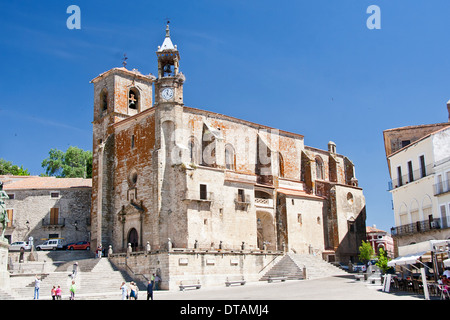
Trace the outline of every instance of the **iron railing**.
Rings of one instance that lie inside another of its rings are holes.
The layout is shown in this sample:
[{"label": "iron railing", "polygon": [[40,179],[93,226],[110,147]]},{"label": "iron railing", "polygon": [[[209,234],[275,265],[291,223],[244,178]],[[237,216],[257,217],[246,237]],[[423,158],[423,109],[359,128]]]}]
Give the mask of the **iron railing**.
[{"label": "iron railing", "polygon": [[[434,173],[434,164],[430,164],[422,168],[409,172],[398,177],[388,182],[388,191],[390,191],[394,189],[402,186],[430,175]],[[391,173],[392,175],[397,174],[399,173],[395,171],[395,172]],[[397,168],[390,168],[393,170],[397,170]]]},{"label": "iron railing", "polygon": [[427,220],[419,221],[409,224],[407,224],[391,228],[391,234],[394,236],[400,236],[404,235],[417,233],[440,229],[446,229],[450,227],[450,217],[448,216],[442,218],[436,218]]},{"label": "iron railing", "polygon": [[42,226],[55,226],[64,227],[65,225],[65,218],[60,218],[56,219],[50,218],[46,218],[42,219]]},{"label": "iron railing", "polygon": [[450,192],[450,180],[446,180],[448,181],[439,182],[433,185],[434,189],[434,193],[435,197],[437,195],[443,194],[449,192]]}]

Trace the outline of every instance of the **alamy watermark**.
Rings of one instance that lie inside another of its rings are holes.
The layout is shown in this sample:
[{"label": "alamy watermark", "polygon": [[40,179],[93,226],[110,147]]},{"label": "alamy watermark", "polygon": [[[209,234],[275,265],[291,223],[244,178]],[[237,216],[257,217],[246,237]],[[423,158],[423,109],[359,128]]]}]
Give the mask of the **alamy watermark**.
[{"label": "alamy watermark", "polygon": [[376,29],[381,29],[381,10],[379,6],[375,5],[371,5],[367,8],[366,12],[367,14],[371,14],[368,18],[366,22],[366,24],[367,28],[371,30]]},{"label": "alamy watermark", "polygon": [[67,7],[66,13],[71,14],[67,19],[66,21],[66,25],[69,30],[76,29],[81,29],[81,11],[79,6],[75,5],[69,5],[71,6]]}]

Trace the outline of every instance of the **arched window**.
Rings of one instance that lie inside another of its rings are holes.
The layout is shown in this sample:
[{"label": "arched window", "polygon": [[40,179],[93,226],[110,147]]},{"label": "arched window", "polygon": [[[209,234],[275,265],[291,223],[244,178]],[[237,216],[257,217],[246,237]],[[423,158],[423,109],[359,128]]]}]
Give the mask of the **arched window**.
[{"label": "arched window", "polygon": [[204,123],[203,127],[202,138],[202,165],[206,166],[215,167],[216,165],[216,152],[215,147],[216,145],[215,140],[215,136],[208,127]]},{"label": "arched window", "polygon": [[236,158],[233,146],[231,144],[227,144],[225,147],[225,161],[226,169],[231,170],[235,170]]},{"label": "arched window", "polygon": [[322,180],[324,179],[323,170],[323,162],[321,158],[320,157],[316,157],[315,159],[316,169],[316,179]]},{"label": "arched window", "polygon": [[279,151],[278,153],[278,157],[279,173],[279,177],[284,177],[284,162],[282,154]]},{"label": "arched window", "polygon": [[129,109],[138,110],[139,110],[139,91],[135,88],[130,88],[128,95],[128,105]]}]

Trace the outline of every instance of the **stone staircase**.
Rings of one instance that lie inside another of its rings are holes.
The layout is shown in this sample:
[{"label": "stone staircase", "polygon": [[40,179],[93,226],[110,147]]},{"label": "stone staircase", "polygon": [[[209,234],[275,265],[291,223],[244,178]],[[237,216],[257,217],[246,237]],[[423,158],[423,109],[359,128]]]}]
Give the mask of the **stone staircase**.
[{"label": "stone staircase", "polygon": [[320,258],[322,257],[306,254],[300,254],[288,253],[276,264],[262,276],[261,281],[267,281],[271,277],[285,277],[289,280],[295,280],[304,279],[303,269],[306,268],[306,279],[315,279],[333,276],[344,275],[348,275],[348,273],[333,265]]},{"label": "stone staircase", "polygon": [[[91,254],[86,252],[84,255],[77,252],[63,252],[54,259],[47,257],[47,263],[54,265],[54,270],[46,273],[37,272],[41,278],[40,293],[40,299],[51,299],[51,287],[60,285],[62,289],[62,299],[67,299],[70,295],[69,289],[72,280],[71,276],[74,262],[78,262],[78,272],[75,280],[77,288],[76,295],[76,300],[95,299],[117,299],[121,296],[120,287],[123,282],[128,282],[133,281],[137,282],[139,290],[146,290],[145,284],[134,280],[126,273],[117,269],[111,264],[107,258],[93,258]],[[28,300],[33,299],[34,293],[34,285],[35,273],[29,273],[27,274],[11,274],[11,288],[8,292],[0,291],[0,300],[9,300],[13,299]]]}]

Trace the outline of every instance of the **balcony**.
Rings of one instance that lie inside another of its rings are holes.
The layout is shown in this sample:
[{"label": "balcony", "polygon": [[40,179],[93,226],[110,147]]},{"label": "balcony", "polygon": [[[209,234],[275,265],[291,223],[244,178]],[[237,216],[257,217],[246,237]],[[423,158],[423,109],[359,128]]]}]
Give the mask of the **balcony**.
[{"label": "balcony", "polygon": [[189,190],[191,191],[186,191],[185,196],[183,200],[191,201],[208,202],[212,202],[214,199],[214,195],[212,192],[208,192],[196,191],[198,192],[193,191]]},{"label": "balcony", "polygon": [[[434,172],[434,164],[429,164],[423,168],[409,172],[409,173],[396,178],[388,182],[388,191],[390,191],[397,188],[407,184],[433,174]],[[396,168],[391,168],[392,171]]]},{"label": "balcony", "polygon": [[256,198],[255,196],[254,202],[256,207],[269,208],[273,208],[273,199],[267,198]]},{"label": "balcony", "polygon": [[440,195],[445,193],[450,192],[450,180],[445,181],[441,182],[440,182],[433,185],[434,189],[434,194],[435,196]]},{"label": "balcony", "polygon": [[235,205],[237,209],[243,210],[247,210],[250,204],[250,197],[247,195],[239,193],[236,193],[235,196]]},{"label": "balcony", "polygon": [[56,218],[46,218],[42,219],[42,226],[45,227],[64,227],[65,225],[65,218],[60,218],[54,219]]},{"label": "balcony", "polygon": [[394,236],[400,236],[407,235],[441,229],[446,229],[450,227],[450,217],[446,216],[444,219],[438,218],[432,219],[430,220],[418,221],[414,223],[391,228],[391,234]]}]

